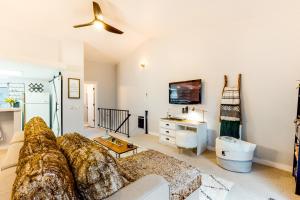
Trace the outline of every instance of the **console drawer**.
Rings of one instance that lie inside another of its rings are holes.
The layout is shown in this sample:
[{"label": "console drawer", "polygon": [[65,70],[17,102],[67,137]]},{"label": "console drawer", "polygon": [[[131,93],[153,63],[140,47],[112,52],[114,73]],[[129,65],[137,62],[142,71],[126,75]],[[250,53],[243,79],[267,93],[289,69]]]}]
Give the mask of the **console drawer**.
[{"label": "console drawer", "polygon": [[175,145],[176,141],[175,143],[175,138],[174,137],[170,137],[165,135],[160,135],[160,141],[166,143],[174,144]]},{"label": "console drawer", "polygon": [[164,121],[160,121],[160,127],[168,129],[173,129],[174,131],[176,127],[175,123]]},{"label": "console drawer", "polygon": [[175,137],[175,130],[168,129],[162,128],[160,128],[160,134],[162,134],[168,136]]}]

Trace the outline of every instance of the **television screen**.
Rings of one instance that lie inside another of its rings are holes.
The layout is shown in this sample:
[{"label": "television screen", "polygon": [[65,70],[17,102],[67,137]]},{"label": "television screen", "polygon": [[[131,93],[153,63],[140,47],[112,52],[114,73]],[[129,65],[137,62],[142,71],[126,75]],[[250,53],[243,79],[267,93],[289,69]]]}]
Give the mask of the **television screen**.
[{"label": "television screen", "polygon": [[194,80],[181,82],[177,82],[169,83],[169,103],[172,104],[200,104],[201,102],[201,79],[197,80]]}]

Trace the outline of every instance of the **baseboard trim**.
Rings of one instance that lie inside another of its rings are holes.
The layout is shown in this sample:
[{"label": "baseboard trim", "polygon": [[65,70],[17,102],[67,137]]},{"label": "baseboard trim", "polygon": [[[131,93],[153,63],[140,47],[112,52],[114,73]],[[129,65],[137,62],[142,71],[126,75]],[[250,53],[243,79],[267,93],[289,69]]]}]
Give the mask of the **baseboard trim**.
[{"label": "baseboard trim", "polygon": [[268,166],[283,170],[283,171],[292,172],[292,166],[284,164],[271,161],[258,158],[254,157],[253,162]]},{"label": "baseboard trim", "polygon": [[[292,166],[284,164],[271,161],[258,158],[254,157],[253,162],[263,165],[279,169],[284,171],[291,172],[292,172]],[[211,151],[215,151],[215,147],[213,146],[207,146],[207,149]]]},{"label": "baseboard trim", "polygon": [[[254,157],[253,160],[253,162],[263,165],[271,167],[285,171],[290,172],[292,172],[292,166],[280,163],[275,162]],[[207,149],[211,151],[215,151],[215,146],[207,146]],[[149,135],[158,136],[160,135],[155,132],[149,132]]]},{"label": "baseboard trim", "polygon": [[215,147],[211,146],[207,146],[207,149],[211,151],[215,151]]}]

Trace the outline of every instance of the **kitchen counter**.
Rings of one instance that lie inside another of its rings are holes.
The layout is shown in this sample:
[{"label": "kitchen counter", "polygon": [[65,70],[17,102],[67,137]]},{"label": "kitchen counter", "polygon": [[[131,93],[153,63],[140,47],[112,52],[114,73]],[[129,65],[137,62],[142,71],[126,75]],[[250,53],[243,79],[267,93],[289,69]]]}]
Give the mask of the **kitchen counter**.
[{"label": "kitchen counter", "polygon": [[[0,148],[3,147],[7,146],[11,140],[14,133],[19,132],[22,130],[22,110],[19,108],[0,108]],[[2,135],[2,140],[1,138]]]},{"label": "kitchen counter", "polygon": [[21,112],[21,109],[19,108],[0,108],[0,112]]}]

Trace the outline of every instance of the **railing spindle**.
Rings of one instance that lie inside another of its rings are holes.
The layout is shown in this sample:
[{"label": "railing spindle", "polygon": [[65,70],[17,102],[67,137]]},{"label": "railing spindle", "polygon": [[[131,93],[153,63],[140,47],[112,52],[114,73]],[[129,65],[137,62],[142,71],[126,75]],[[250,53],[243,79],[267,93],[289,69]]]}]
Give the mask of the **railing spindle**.
[{"label": "railing spindle", "polygon": [[130,116],[129,110],[110,109],[106,108],[98,108],[99,116],[99,121],[98,126],[102,128],[108,129],[108,130],[120,133],[125,134],[129,137],[129,130],[130,132],[129,125],[129,119],[131,115]]}]

